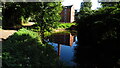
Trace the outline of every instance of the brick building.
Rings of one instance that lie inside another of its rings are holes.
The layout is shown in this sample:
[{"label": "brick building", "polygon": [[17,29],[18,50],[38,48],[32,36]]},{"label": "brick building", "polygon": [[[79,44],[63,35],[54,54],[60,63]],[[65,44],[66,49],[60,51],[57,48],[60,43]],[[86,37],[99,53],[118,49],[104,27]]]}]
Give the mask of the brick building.
[{"label": "brick building", "polygon": [[75,18],[74,14],[75,16],[75,10],[73,5],[69,5],[71,6],[64,6],[62,11],[60,15],[61,15],[61,19],[60,22],[62,22],[69,23],[74,22],[74,16]]}]

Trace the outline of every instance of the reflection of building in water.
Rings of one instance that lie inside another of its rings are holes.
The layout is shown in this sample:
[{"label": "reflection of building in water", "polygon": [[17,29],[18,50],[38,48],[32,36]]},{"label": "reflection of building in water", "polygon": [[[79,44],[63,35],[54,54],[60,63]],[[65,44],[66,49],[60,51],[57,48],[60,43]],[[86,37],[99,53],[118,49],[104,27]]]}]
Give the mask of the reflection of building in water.
[{"label": "reflection of building in water", "polygon": [[72,45],[74,41],[74,36],[70,35],[72,34],[67,33],[61,34],[63,33],[56,33],[58,34],[53,34],[49,40],[51,42],[59,44],[58,45],[58,56],[60,56],[61,46],[61,44],[65,45],[72,46]]},{"label": "reflection of building in water", "polygon": [[64,34],[60,33],[61,34],[55,34],[51,36],[53,37],[49,40],[55,43],[61,44],[65,45],[72,46],[72,45],[74,41],[74,36],[72,36],[72,35],[68,33]]}]

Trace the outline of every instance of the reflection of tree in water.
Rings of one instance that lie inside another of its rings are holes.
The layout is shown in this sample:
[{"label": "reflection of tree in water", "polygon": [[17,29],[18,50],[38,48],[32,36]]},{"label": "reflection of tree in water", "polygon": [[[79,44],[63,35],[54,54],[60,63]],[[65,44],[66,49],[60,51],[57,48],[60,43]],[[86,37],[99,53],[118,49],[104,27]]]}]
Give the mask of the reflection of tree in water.
[{"label": "reflection of tree in water", "polygon": [[78,26],[79,27],[78,32],[78,45],[75,49],[75,55],[74,62],[76,62],[78,67],[83,68],[120,68],[120,64],[118,62],[120,58],[120,32],[117,30],[120,30],[120,21],[118,17],[119,14],[114,15],[110,14],[101,14],[97,15],[92,15],[80,20],[80,22]]}]

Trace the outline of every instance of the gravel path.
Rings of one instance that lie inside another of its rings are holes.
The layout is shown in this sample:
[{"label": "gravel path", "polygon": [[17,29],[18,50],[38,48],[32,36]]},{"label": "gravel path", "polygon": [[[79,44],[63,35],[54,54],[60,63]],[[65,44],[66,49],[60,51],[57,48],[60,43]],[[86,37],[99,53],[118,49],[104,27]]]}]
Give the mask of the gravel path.
[{"label": "gravel path", "polygon": [[18,31],[14,30],[0,30],[0,39],[7,39],[8,37]]}]

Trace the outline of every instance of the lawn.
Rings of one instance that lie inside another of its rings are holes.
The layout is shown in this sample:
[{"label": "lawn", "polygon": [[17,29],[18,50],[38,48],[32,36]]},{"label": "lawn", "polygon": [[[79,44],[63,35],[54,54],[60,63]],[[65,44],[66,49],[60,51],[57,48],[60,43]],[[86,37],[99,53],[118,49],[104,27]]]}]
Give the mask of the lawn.
[{"label": "lawn", "polygon": [[58,29],[68,28],[72,26],[70,25],[76,25],[76,23],[61,23],[58,25]]}]

